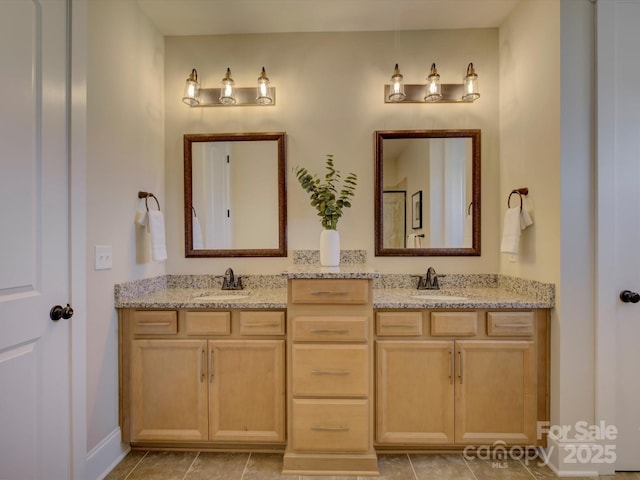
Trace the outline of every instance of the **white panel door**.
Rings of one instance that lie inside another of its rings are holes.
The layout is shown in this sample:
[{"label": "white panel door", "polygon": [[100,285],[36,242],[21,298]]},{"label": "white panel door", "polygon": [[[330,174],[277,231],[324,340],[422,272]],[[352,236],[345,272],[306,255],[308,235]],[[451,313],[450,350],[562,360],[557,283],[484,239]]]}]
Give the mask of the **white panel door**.
[{"label": "white panel door", "polygon": [[[615,237],[616,283],[618,292],[626,290],[640,292],[640,98],[637,93],[640,86],[640,65],[638,61],[638,45],[640,41],[640,1],[617,1],[615,7],[615,71],[613,76],[615,86],[615,130],[615,193]],[[640,470],[640,347],[640,304],[626,303],[619,301],[616,308],[617,342],[617,362],[616,425],[618,429],[616,470]]]},{"label": "white panel door", "polygon": [[52,321],[48,318],[51,307],[57,304],[66,305],[69,295],[68,183],[66,58],[67,0],[0,0],[0,170],[0,390],[0,479],[64,479],[70,477],[69,320]]}]

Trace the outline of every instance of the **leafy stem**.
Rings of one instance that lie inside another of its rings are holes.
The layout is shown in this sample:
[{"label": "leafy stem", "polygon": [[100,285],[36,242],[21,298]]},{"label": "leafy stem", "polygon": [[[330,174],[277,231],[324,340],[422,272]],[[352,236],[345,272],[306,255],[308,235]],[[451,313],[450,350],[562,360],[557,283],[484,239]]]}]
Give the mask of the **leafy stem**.
[{"label": "leafy stem", "polygon": [[341,181],[340,171],[335,168],[332,154],[327,154],[326,165],[326,172],[323,183],[318,175],[309,173],[307,169],[303,167],[296,167],[294,171],[300,184],[305,191],[310,194],[310,204],[318,211],[317,215],[321,217],[321,223],[324,229],[336,230],[338,221],[343,214],[343,209],[351,207],[351,203],[350,199],[355,195],[355,191],[357,184],[357,175],[354,173],[350,173]]}]

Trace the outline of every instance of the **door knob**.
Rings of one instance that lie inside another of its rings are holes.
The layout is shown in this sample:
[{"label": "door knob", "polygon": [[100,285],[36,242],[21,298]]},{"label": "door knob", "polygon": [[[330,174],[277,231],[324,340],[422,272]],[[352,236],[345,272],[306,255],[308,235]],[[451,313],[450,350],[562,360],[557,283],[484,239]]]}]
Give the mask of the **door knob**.
[{"label": "door knob", "polygon": [[620,299],[622,302],[629,303],[638,303],[640,300],[640,294],[637,293],[629,290],[625,290],[620,293]]},{"label": "door knob", "polygon": [[66,319],[70,319],[73,315],[74,312],[72,307],[68,303],[65,308],[59,305],[56,305],[50,309],[50,316],[51,320],[56,321],[60,320],[61,318]]}]

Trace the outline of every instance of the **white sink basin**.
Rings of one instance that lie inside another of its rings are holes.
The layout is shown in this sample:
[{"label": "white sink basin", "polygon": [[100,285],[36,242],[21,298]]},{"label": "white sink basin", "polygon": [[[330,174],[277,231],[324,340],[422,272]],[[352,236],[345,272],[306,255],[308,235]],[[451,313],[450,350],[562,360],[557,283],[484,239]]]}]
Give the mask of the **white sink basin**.
[{"label": "white sink basin", "polygon": [[249,297],[249,294],[205,294],[207,295],[198,296],[194,297],[194,300],[214,301],[237,300]]},{"label": "white sink basin", "polygon": [[424,294],[419,295],[412,295],[413,298],[429,300],[438,301],[461,301],[468,300],[468,297],[457,296],[449,295],[440,295]]}]

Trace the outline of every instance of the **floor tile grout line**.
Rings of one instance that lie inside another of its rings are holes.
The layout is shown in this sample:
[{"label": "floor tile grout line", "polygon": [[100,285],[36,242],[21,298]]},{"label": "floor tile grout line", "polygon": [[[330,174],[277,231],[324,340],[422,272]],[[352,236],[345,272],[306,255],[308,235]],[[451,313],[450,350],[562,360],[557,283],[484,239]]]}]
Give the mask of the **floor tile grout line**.
[{"label": "floor tile grout line", "polygon": [[190,471],[192,470],[193,466],[199,457],[199,456],[201,452],[199,451],[198,451],[195,456],[189,467],[185,473],[182,479],[183,480],[185,480],[187,477]]},{"label": "floor tile grout line", "polygon": [[518,461],[522,464],[526,471],[530,474],[532,478],[536,479],[535,475],[531,472],[527,465],[521,460],[523,459],[518,459]]},{"label": "floor tile grout line", "polygon": [[479,480],[478,478],[473,471],[469,465],[467,460],[464,455],[461,455],[462,458],[465,464],[471,473],[472,475],[475,480]]},{"label": "floor tile grout line", "polygon": [[414,467],[409,454],[406,454],[411,468],[414,475],[415,480],[418,480],[417,474]]},{"label": "floor tile grout line", "polygon": [[243,471],[241,475],[240,480],[243,480],[248,467],[249,462],[252,454],[252,452],[249,452]]},{"label": "floor tile grout line", "polygon": [[125,477],[124,480],[127,480],[131,475],[144,459],[148,455],[149,451],[146,451],[142,458],[138,461],[128,473]]}]

